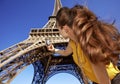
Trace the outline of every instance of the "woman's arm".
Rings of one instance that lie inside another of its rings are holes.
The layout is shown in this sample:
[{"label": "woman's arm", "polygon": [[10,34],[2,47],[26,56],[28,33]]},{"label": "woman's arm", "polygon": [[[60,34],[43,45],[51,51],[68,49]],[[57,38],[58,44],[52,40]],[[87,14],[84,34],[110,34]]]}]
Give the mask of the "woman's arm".
[{"label": "woman's arm", "polygon": [[91,63],[92,65],[93,70],[97,79],[99,83],[97,84],[111,84],[111,82],[107,73],[105,64],[101,62],[95,64]]},{"label": "woman's arm", "polygon": [[65,50],[62,50],[54,48],[55,47],[51,44],[48,46],[47,47],[48,50],[62,55],[63,56],[67,56],[71,54],[72,54],[72,49],[70,45],[70,43],[68,43],[68,45]]}]

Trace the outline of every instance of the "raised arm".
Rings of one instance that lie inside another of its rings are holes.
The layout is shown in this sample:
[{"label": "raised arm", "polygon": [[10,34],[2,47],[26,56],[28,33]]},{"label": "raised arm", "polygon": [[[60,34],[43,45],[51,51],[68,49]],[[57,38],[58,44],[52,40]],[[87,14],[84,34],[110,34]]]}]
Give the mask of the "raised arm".
[{"label": "raised arm", "polygon": [[54,48],[54,47],[51,43],[48,47],[47,45],[47,48],[49,51],[57,53],[63,56],[67,56],[71,54],[72,54],[72,49],[70,45],[70,43],[68,43],[68,45],[65,50],[62,50]]}]

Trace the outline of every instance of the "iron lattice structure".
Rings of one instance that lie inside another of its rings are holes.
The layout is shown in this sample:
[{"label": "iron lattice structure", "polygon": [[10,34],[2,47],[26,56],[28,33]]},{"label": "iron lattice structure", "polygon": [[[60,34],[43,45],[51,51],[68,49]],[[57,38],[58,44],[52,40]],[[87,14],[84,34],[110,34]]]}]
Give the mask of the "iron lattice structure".
[{"label": "iron lattice structure", "polygon": [[52,16],[50,16],[48,21],[44,27],[42,28],[35,28],[31,29],[29,36],[27,39],[12,46],[4,50],[0,51],[0,84],[10,84],[11,81],[22,71],[28,66],[31,64],[33,65],[34,69],[34,75],[33,79],[32,84],[45,84],[48,79],[54,75],[58,73],[63,72],[69,73],[73,75],[79,80],[81,84],[83,84],[81,77],[80,69],[76,66],[73,60],[71,55],[66,57],[58,56],[57,56],[50,52],[46,49],[46,39],[51,41],[52,44],[56,47],[63,49],[67,46],[68,40],[69,39],[64,39],[59,33],[57,28],[56,27],[56,20],[55,16],[60,7],[62,7],[61,2],[60,0],[55,0],[54,8]]}]

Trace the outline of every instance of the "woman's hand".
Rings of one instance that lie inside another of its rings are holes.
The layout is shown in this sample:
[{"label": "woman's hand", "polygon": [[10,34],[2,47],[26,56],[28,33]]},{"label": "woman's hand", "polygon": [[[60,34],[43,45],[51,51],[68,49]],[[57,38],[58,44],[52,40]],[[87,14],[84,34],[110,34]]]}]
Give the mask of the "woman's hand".
[{"label": "woman's hand", "polygon": [[52,52],[55,52],[55,48],[54,48],[53,44],[51,44],[47,46],[47,49]]}]

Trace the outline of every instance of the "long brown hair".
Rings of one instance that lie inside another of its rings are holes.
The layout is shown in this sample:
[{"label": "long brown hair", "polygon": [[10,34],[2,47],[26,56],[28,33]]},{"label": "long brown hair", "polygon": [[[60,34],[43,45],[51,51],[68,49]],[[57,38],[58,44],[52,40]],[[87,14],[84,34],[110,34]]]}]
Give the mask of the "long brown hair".
[{"label": "long brown hair", "polygon": [[71,21],[70,16],[70,8],[66,7],[62,7],[62,9],[61,7],[56,16],[57,25],[61,27],[62,29],[62,26],[66,25],[71,26],[73,25],[71,24],[70,23],[70,19]]},{"label": "long brown hair", "polygon": [[120,34],[117,29],[113,24],[111,24],[98,20],[98,19],[95,14],[86,7],[80,5],[76,5],[72,8],[71,9],[71,17],[75,17],[74,18],[74,19],[72,18],[73,22],[72,26],[73,30],[76,35],[78,39],[79,44],[80,44],[83,51],[90,60],[91,62],[96,63],[99,61],[104,61],[102,62],[109,63],[111,60],[114,64],[118,60],[119,54],[120,53],[115,53],[115,52],[120,50],[120,46],[119,42],[120,38]]}]

